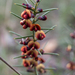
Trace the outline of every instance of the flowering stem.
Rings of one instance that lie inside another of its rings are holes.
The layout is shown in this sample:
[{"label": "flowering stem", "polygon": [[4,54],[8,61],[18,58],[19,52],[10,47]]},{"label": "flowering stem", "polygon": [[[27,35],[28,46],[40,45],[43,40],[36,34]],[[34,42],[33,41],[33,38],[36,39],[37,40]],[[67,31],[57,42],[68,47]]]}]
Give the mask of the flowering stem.
[{"label": "flowering stem", "polygon": [[2,58],[0,56],[0,60],[6,64],[8,66],[15,72],[19,75],[22,75],[18,72],[11,66]]}]

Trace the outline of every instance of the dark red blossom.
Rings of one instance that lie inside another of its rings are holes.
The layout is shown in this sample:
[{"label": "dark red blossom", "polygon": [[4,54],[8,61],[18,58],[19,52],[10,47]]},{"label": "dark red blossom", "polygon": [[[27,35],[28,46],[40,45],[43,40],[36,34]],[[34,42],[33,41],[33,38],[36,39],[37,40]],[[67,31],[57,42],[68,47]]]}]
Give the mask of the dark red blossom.
[{"label": "dark red blossom", "polygon": [[71,62],[69,62],[66,67],[71,70],[75,70],[75,63]]},{"label": "dark red blossom", "polygon": [[25,19],[30,19],[31,18],[31,14],[30,10],[27,9],[25,10],[21,13],[21,17]]},{"label": "dark red blossom", "polygon": [[38,30],[35,34],[35,37],[39,40],[41,40],[45,38],[46,37],[45,33],[41,30],[39,32]]},{"label": "dark red blossom", "polygon": [[23,59],[23,66],[25,67],[29,67],[30,65],[30,61],[28,60]]},{"label": "dark red blossom", "polygon": [[27,47],[26,46],[22,46],[21,49],[22,52],[26,53],[27,51]]},{"label": "dark red blossom", "polygon": [[29,50],[29,52],[28,50],[26,54],[31,57],[37,57],[38,55],[38,51],[36,50]]},{"label": "dark red blossom", "polygon": [[32,26],[30,28],[31,31],[35,30],[33,31],[41,30],[41,28],[39,24],[32,24]]},{"label": "dark red blossom", "polygon": [[33,48],[34,46],[34,49],[39,49],[40,48],[40,44],[38,42],[30,41],[28,44],[29,49],[30,48]]},{"label": "dark red blossom", "polygon": [[44,16],[40,16],[38,19],[43,21],[47,20],[47,16],[45,14]]}]

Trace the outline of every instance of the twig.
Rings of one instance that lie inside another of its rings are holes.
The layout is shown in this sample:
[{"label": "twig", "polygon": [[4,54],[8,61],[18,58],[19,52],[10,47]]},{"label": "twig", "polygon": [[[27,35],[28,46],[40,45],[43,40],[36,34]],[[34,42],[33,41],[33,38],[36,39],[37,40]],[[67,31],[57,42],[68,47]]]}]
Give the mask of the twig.
[{"label": "twig", "polygon": [[22,75],[18,72],[11,66],[2,58],[0,56],[0,60],[6,64],[8,66],[19,75]]}]

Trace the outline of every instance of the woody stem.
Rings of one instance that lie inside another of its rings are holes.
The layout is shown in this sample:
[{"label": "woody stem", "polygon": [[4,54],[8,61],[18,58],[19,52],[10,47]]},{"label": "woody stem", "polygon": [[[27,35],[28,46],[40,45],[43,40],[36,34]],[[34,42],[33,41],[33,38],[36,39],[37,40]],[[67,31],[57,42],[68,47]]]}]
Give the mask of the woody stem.
[{"label": "woody stem", "polygon": [[0,56],[0,60],[3,62],[15,72],[19,75],[22,75],[18,72],[11,66],[2,58]]}]

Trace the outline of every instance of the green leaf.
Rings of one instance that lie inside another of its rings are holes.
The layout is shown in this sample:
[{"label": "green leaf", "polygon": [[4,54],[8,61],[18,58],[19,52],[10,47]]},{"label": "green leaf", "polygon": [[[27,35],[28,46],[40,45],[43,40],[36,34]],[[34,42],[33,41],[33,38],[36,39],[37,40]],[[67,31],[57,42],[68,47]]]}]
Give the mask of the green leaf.
[{"label": "green leaf", "polygon": [[23,65],[15,65],[12,67],[24,67],[25,68]]},{"label": "green leaf", "polygon": [[47,70],[55,70],[57,68],[44,68]]},{"label": "green leaf", "polygon": [[57,25],[52,26],[49,30],[48,29],[45,33],[46,35],[49,31],[54,29]]},{"label": "green leaf", "polygon": [[57,53],[44,53],[44,55],[54,55],[59,56],[59,54]]},{"label": "green leaf", "polygon": [[46,48],[44,47],[48,44],[48,40],[43,47],[42,49]]},{"label": "green leaf", "polygon": [[[44,9],[43,12],[48,12],[59,9],[57,8],[51,8],[49,9]],[[36,12],[39,13],[43,13],[41,12]]]},{"label": "green leaf", "polygon": [[28,0],[25,0],[27,4],[29,4]]},{"label": "green leaf", "polygon": [[10,12],[10,13],[20,19],[22,19],[22,17],[21,17],[16,14],[12,12]]},{"label": "green leaf", "polygon": [[30,0],[32,3],[34,6],[34,2],[31,0]]},{"label": "green leaf", "polygon": [[35,73],[35,75],[38,75],[38,71],[37,71],[36,67],[34,67]]},{"label": "green leaf", "polygon": [[31,35],[22,37],[16,38],[13,39],[20,39],[30,37],[34,37]]},{"label": "green leaf", "polygon": [[[27,7],[23,5],[18,3],[14,3],[16,5],[21,6],[21,7],[25,8]],[[33,9],[30,10],[35,11]]]},{"label": "green leaf", "polygon": [[25,55],[21,55],[23,56],[18,56],[13,59],[15,59],[20,58],[24,56],[27,56]]},{"label": "green leaf", "polygon": [[40,55],[42,55],[40,51],[38,50],[36,51],[38,51]]},{"label": "green leaf", "polygon": [[9,32],[18,36],[23,37],[21,35],[12,31],[9,31]]},{"label": "green leaf", "polygon": [[43,12],[51,11],[56,10],[58,10],[58,8],[51,8],[49,9],[44,9]]}]

